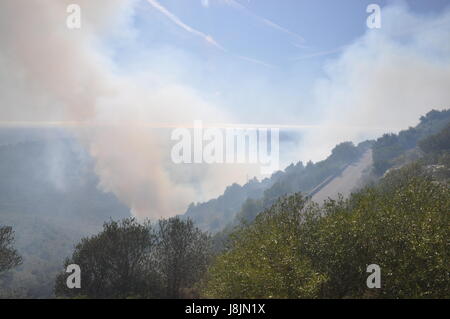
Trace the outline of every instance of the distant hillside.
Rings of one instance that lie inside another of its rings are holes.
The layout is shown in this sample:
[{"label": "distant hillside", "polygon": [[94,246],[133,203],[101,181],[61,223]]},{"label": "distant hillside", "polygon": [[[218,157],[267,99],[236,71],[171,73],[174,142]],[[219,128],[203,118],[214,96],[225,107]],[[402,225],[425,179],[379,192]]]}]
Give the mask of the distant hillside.
[{"label": "distant hillside", "polygon": [[[51,132],[45,132],[45,139],[28,132],[24,135],[8,130],[6,138],[0,131],[0,225],[11,225],[15,231],[16,247],[24,260],[24,264],[0,276],[0,298],[13,296],[45,298],[52,296],[55,274],[60,272],[64,260],[73,250],[73,245],[83,237],[98,232],[104,222],[111,218],[115,220],[130,216],[129,209],[112,194],[103,192],[97,188],[98,178],[95,173],[93,160],[75,140],[59,133],[53,137]],[[336,146],[325,160],[315,163],[309,162],[305,165],[301,162],[293,164],[261,181],[254,179],[242,186],[235,184],[228,186],[223,195],[204,203],[191,204],[183,217],[192,219],[201,229],[215,232],[214,245],[220,248],[230,229],[242,222],[251,223],[258,214],[272,206],[281,196],[299,192],[309,195],[316,195],[322,190],[322,198],[331,193],[329,186],[333,186],[334,192],[349,192],[353,186],[361,186],[365,182],[378,179],[389,171],[394,171],[420,159],[424,170],[447,184],[450,179],[449,140],[450,110],[438,111],[433,110],[420,118],[420,122],[416,127],[393,134],[386,134],[375,141],[365,141],[356,146],[348,141]],[[364,160],[371,152],[373,156],[373,168]],[[345,188],[336,184],[340,179],[345,180]],[[18,136],[15,140],[10,136]]]},{"label": "distant hillside", "polygon": [[241,186],[235,183],[227,187],[224,194],[215,199],[212,199],[204,203],[191,204],[183,216],[187,218],[191,218],[201,229],[212,231],[217,231],[221,229],[225,223],[231,222],[235,214],[241,207],[244,201],[249,198],[258,198],[262,196],[263,192],[271,186],[275,181],[273,178],[269,179],[267,178],[262,181],[258,181],[256,178]]},{"label": "distant hillside", "polygon": [[[201,296],[205,298],[237,298],[300,299],[304,298],[361,299],[406,299],[450,298],[449,274],[450,224],[450,122],[441,131],[419,140],[418,159],[405,162],[402,166],[393,168],[372,183],[352,193],[346,199],[330,200],[322,205],[317,205],[299,193],[282,197],[272,206],[259,213],[253,221],[237,225],[227,233],[223,232],[215,236],[216,242],[219,236],[224,241],[207,273]],[[365,285],[368,267],[372,262],[381,269],[381,289],[371,289]]]},{"label": "distant hillside", "polygon": [[[365,182],[376,179],[390,168],[402,165],[421,156],[416,144],[421,140],[441,130],[450,120],[450,110],[437,111],[433,110],[420,118],[420,123],[416,127],[396,133],[385,134],[375,141],[365,141],[355,146],[350,142],[345,142],[338,145],[332,150],[332,154],[325,160],[315,163],[310,162],[305,165],[301,162],[289,166],[283,171],[276,172],[269,178],[262,181],[253,180],[242,186],[235,184],[227,188],[222,196],[204,203],[191,204],[184,215],[193,219],[202,229],[214,232],[220,231],[241,221],[252,221],[256,215],[273,204],[281,196],[298,192],[309,194],[322,183],[327,183],[336,177],[350,164],[356,163],[365,152],[372,148],[372,154],[368,168],[364,167],[365,171],[353,176],[355,180],[347,181],[345,189],[341,189],[341,193],[348,193],[351,189],[363,186]],[[327,197],[329,189],[321,192],[321,199]]]},{"label": "distant hillside", "polygon": [[379,176],[383,175],[388,169],[403,164],[410,156],[410,160],[415,160],[419,155],[414,150],[421,139],[436,133],[443,129],[450,121],[450,109],[441,111],[433,110],[420,118],[419,124],[415,127],[410,127],[409,129],[401,131],[398,134],[388,133],[377,139],[373,146],[374,173]]},{"label": "distant hillside", "polygon": [[345,142],[338,145],[332,150],[332,154],[325,160],[316,163],[308,162],[305,166],[301,161],[295,164],[289,165],[285,170],[275,172],[272,176],[261,181],[254,179],[242,186],[235,184],[227,188],[224,194],[217,198],[204,203],[191,204],[183,217],[191,217],[200,228],[213,232],[222,230],[226,226],[234,222],[237,218],[252,219],[262,208],[270,205],[282,195],[298,192],[309,192],[316,186],[330,176],[340,171],[344,166],[357,160],[370,146],[370,142],[365,142],[355,146],[350,142]]},{"label": "distant hillside", "polygon": [[64,259],[71,253],[73,246],[81,237],[97,232],[105,221],[111,218],[118,219],[129,216],[129,209],[117,200],[113,194],[104,193],[97,188],[98,179],[93,170],[93,161],[85,151],[72,139],[67,138],[63,139],[59,138],[5,145],[0,147],[0,224],[12,226],[15,232],[16,246],[24,260],[23,264],[0,278],[0,296],[14,296],[46,298],[51,296],[53,292],[54,275],[61,270]]}]

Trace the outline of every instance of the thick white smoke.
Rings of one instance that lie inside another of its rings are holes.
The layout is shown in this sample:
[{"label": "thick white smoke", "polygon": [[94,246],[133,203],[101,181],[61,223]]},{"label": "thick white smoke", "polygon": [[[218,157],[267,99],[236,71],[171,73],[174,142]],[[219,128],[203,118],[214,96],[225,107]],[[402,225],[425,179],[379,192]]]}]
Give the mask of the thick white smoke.
[{"label": "thick white smoke", "polygon": [[[158,82],[158,74],[149,74],[145,80],[140,77],[123,74],[117,75],[114,64],[101,44],[109,37],[122,38],[133,37],[133,30],[128,24],[133,13],[135,1],[112,0],[77,0],[83,12],[81,29],[69,30],[66,25],[67,7],[72,1],[5,0],[0,2],[0,101],[2,122],[30,121],[34,123],[53,121],[73,122],[83,127],[74,129],[96,160],[96,169],[101,181],[102,189],[113,192],[128,205],[136,216],[156,218],[182,213],[189,202],[198,197],[198,188],[207,196],[217,195],[225,185],[245,178],[244,167],[237,168],[228,165],[220,169],[198,167],[185,172],[181,167],[171,167],[168,139],[171,131],[151,129],[139,123],[191,123],[197,119],[214,122],[230,122],[229,116],[204,100],[194,90],[176,83]],[[192,183],[197,177],[200,170],[203,176],[197,184]]]},{"label": "thick white smoke", "polygon": [[312,104],[326,110],[322,123],[323,128],[311,131],[305,137],[305,142],[300,150],[302,159],[321,160],[327,156],[334,145],[345,140],[358,141],[368,138],[376,138],[390,129],[394,132],[417,124],[420,116],[433,109],[450,108],[450,14],[448,10],[439,14],[422,16],[413,14],[404,4],[381,8],[382,24],[380,29],[368,29],[365,35],[346,48],[339,57],[328,62],[326,69],[327,77],[317,81],[315,93],[316,97]]}]

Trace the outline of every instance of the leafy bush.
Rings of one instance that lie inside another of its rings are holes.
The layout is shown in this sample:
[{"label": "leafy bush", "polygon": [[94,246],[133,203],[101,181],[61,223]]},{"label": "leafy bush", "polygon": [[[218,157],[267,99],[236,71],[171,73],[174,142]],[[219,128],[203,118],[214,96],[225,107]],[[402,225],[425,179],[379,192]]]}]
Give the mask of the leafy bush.
[{"label": "leafy bush", "polygon": [[436,134],[428,137],[424,139],[419,142],[419,147],[426,153],[438,153],[444,151],[450,151],[450,122],[443,130]]},{"label": "leafy bush", "polygon": [[[419,167],[413,165],[389,174],[379,185],[367,188],[353,195],[347,200],[330,200],[321,208],[307,202],[298,194],[282,199],[268,210],[258,216],[253,224],[240,228],[233,233],[231,245],[227,251],[218,257],[210,269],[203,291],[205,297],[234,298],[254,297],[259,298],[341,298],[349,297],[412,298],[450,297],[450,247],[448,239],[450,235],[450,193],[447,186],[433,182]],[[381,267],[382,289],[368,289],[366,285],[367,276],[366,267],[370,264],[377,264]]]},{"label": "leafy bush", "polygon": [[299,225],[301,217],[299,211],[312,208],[305,208],[306,201],[298,193],[279,201],[269,210],[259,215],[251,225],[239,229],[232,234],[232,248],[219,256],[209,271],[209,275],[203,291],[204,296],[215,298],[313,298],[319,295],[320,284],[325,281],[325,276],[315,272],[310,263],[309,259],[299,253],[301,235]]},{"label": "leafy bush", "polygon": [[12,227],[6,226],[0,226],[0,273],[10,269],[21,264],[22,259],[17,252],[13,247],[14,239],[14,233]]},{"label": "leafy bush", "polygon": [[65,268],[71,264],[77,264],[81,270],[81,289],[69,289],[66,284],[67,273],[63,272],[57,276],[55,286],[55,294],[60,297],[89,298],[181,298],[188,293],[192,294],[192,288],[200,279],[206,270],[206,266],[209,261],[209,236],[195,228],[190,220],[184,221],[176,217],[165,220],[160,220],[158,224],[153,226],[149,223],[140,224],[133,218],[128,218],[119,222],[113,221],[104,224],[103,231],[94,236],[82,239],[76,247],[72,257],[67,259],[65,263]]}]

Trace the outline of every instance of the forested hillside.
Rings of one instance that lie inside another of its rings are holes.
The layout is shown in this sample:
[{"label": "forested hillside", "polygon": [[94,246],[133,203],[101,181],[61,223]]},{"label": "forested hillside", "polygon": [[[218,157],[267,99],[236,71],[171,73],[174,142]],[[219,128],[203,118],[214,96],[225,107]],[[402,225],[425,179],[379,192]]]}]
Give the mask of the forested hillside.
[{"label": "forested hillside", "polygon": [[308,162],[305,166],[302,161],[289,165],[285,170],[274,172],[270,178],[259,181],[255,178],[251,180],[243,186],[235,184],[227,188],[224,194],[216,199],[213,199],[205,203],[191,204],[184,216],[192,218],[194,222],[198,224],[200,228],[213,232],[221,231],[226,226],[232,224],[238,219],[244,218],[250,220],[265,207],[269,206],[280,196],[301,191],[308,193],[315,187],[331,175],[338,173],[346,165],[355,161],[370,147],[370,142],[368,141],[355,146],[350,142],[345,142],[338,145],[332,150],[331,155],[326,159],[316,163]]},{"label": "forested hillside", "polygon": [[[318,207],[298,194],[283,198],[257,217],[250,225],[237,228],[231,235],[228,247],[218,256],[207,274],[203,291],[204,297],[223,298],[445,298],[450,297],[449,275],[450,251],[448,240],[450,233],[450,192],[447,185],[434,183],[429,176],[420,172],[420,167],[410,166],[386,176],[379,185],[361,190],[346,200],[329,201],[322,207]],[[366,266],[375,264],[381,267],[381,289],[369,289],[366,285]]]},{"label": "forested hillside", "polygon": [[[321,206],[309,200],[299,193],[280,198],[275,204],[258,215],[252,223],[237,226],[228,235],[227,243],[210,267],[202,286],[203,297],[216,298],[450,298],[450,193],[450,123],[440,131],[419,141],[421,158],[390,171],[377,182],[354,193],[347,199],[329,200]],[[369,289],[366,285],[367,272],[366,267],[372,264],[378,265],[381,270],[381,289]]]},{"label": "forested hillside", "polygon": [[[72,139],[62,139],[17,143],[0,147],[0,297],[139,298],[386,298],[415,298],[450,297],[450,214],[450,111],[432,111],[422,118],[418,126],[396,134],[385,135],[376,141],[366,141],[355,146],[348,141],[337,145],[328,158],[320,162],[292,165],[261,182],[253,180],[243,186],[233,185],[218,199],[189,207],[192,220],[187,216],[143,222],[129,218],[128,209],[111,194],[104,193],[97,188],[98,180],[93,171],[93,161]],[[387,170],[379,171],[375,165],[362,185],[347,198],[330,199],[323,204],[312,201],[309,195],[314,188],[329,177],[337,174],[371,150],[378,153],[375,163],[382,161],[389,164]],[[83,290],[68,290],[65,281],[67,274],[63,269],[72,262],[83,267]],[[372,290],[365,285],[368,264],[380,265],[382,273],[382,289]],[[200,226],[215,229],[226,228],[213,236],[198,227],[195,218],[202,218]]]},{"label": "forested hillside", "polygon": [[356,147],[350,142],[345,142],[338,145],[333,149],[331,154],[327,159],[315,163],[309,162],[305,165],[300,161],[287,167],[282,171],[275,172],[272,176],[261,181],[254,179],[242,186],[234,184],[226,189],[223,195],[204,203],[191,204],[183,216],[191,218],[201,229],[213,232],[219,232],[234,225],[242,220],[250,221],[260,212],[270,207],[280,196],[301,192],[307,195],[318,185],[341,171],[345,166],[358,160],[365,151],[372,148],[373,152],[373,170],[360,180],[355,182],[355,187],[377,179],[390,168],[399,167],[407,163],[418,159],[421,155],[417,145],[420,140],[441,130],[450,120],[450,110],[437,111],[433,110],[420,118],[419,124],[406,130],[401,131],[397,134],[387,133],[375,141],[366,141],[359,143]]},{"label": "forested hillside", "polygon": [[[450,180],[450,123],[441,130],[420,140],[418,151],[420,157],[390,171],[367,186],[353,193],[347,198],[329,199],[322,206],[300,193],[288,194],[280,197],[251,220],[235,224],[229,232],[221,233],[227,240],[221,249],[211,250],[214,239],[195,227],[194,222],[176,217],[153,224],[140,224],[132,219],[107,223],[100,234],[82,239],[65,265],[72,263],[82,265],[87,283],[79,290],[68,290],[65,285],[66,273],[60,273],[55,284],[57,295],[62,297],[113,298],[304,298],[450,298],[450,292]],[[367,286],[367,266],[376,264],[381,272],[381,288],[374,289]]]},{"label": "forested hillside", "polygon": [[227,187],[224,194],[215,199],[212,199],[206,202],[197,204],[191,203],[187,210],[183,216],[185,218],[191,218],[202,229],[214,232],[221,230],[223,226],[231,222],[236,213],[240,208],[243,202],[249,198],[257,198],[261,197],[265,190],[269,188],[274,183],[274,179],[266,179],[259,181],[255,178],[242,186],[235,183]]},{"label": "forested hillside", "polygon": [[406,162],[417,159],[420,155],[415,151],[417,151],[416,147],[419,140],[436,133],[443,129],[450,121],[450,110],[436,111],[438,110],[433,110],[420,118],[419,124],[415,127],[410,127],[409,129],[401,131],[398,134],[388,133],[377,139],[373,146],[374,173],[378,175],[382,175],[390,168],[400,166]]}]

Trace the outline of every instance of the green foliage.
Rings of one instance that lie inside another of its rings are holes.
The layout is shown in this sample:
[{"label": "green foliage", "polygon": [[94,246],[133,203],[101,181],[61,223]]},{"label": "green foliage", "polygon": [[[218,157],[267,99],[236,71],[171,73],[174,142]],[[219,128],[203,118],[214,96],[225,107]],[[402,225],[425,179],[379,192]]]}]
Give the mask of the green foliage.
[{"label": "green foliage", "polygon": [[8,270],[21,264],[22,259],[17,252],[13,247],[14,239],[14,233],[12,227],[4,226],[0,226],[0,274],[4,271]]},{"label": "green foliage", "polygon": [[196,228],[191,220],[184,221],[177,217],[159,221],[159,227],[157,231],[157,249],[155,253],[157,268],[162,276],[164,291],[164,296],[168,298],[180,298],[182,289],[185,288],[193,288],[196,283],[201,279],[206,270],[210,257],[210,239],[208,235]]},{"label": "green foliage", "polygon": [[66,260],[65,268],[71,264],[79,264],[81,271],[81,289],[68,289],[66,283],[67,273],[63,272],[57,276],[55,286],[55,294],[60,297],[85,298],[182,298],[183,289],[190,289],[203,275],[210,256],[209,237],[197,229],[190,220],[184,221],[176,217],[165,220],[160,220],[158,226],[153,226],[149,223],[140,224],[133,218],[125,219],[119,222],[113,221],[104,224],[103,231],[94,236],[82,239],[76,247],[72,257]]},{"label": "green foliage", "polygon": [[331,156],[334,160],[339,161],[343,163],[348,163],[354,161],[360,154],[358,149],[354,146],[352,142],[344,142],[335,146],[332,152]]},{"label": "green foliage", "polygon": [[287,168],[285,172],[281,172],[271,177],[277,176],[277,181],[269,188],[264,191],[262,198],[258,199],[249,198],[243,204],[232,225],[236,225],[242,222],[247,223],[253,221],[257,215],[266,209],[270,208],[280,197],[295,193],[300,191],[308,193],[316,186],[332,175],[339,173],[344,166],[358,159],[362,153],[367,150],[371,143],[367,142],[362,143],[355,147],[352,142],[344,142],[339,144],[332,150],[332,154],[325,160],[316,163],[308,162],[305,168],[300,161],[296,166],[292,165]]},{"label": "green foliage", "polygon": [[82,282],[81,289],[69,289],[66,285],[67,273],[61,273],[56,280],[55,293],[59,296],[85,296],[93,298],[124,298],[130,296],[152,297],[157,295],[159,288],[156,275],[154,271],[154,267],[150,267],[154,262],[151,258],[150,252],[156,244],[156,237],[149,225],[140,225],[133,217],[119,222],[113,221],[104,224],[103,231],[97,235],[87,238],[83,238],[76,247],[72,257],[66,260],[65,268],[72,263],[80,266],[82,273]]},{"label": "green foliage", "polygon": [[[436,133],[443,129],[450,121],[450,110],[439,111],[433,110],[420,118],[420,123],[414,128],[411,127],[407,130],[400,131],[398,135],[394,134],[385,134],[376,141],[373,146],[373,150],[374,172],[379,176],[383,175],[387,170],[396,164],[396,159],[407,151],[417,146],[418,141]],[[426,149],[428,144],[432,147],[430,143],[437,142],[436,138],[424,142],[423,145]],[[445,142],[445,137],[437,143]]]},{"label": "green foliage", "polygon": [[276,202],[279,197],[301,191],[308,192],[331,175],[338,173],[343,166],[357,160],[370,146],[371,142],[367,141],[355,146],[350,142],[344,142],[338,145],[332,150],[332,154],[326,159],[315,164],[309,161],[305,167],[301,161],[295,164],[291,164],[283,171],[277,171],[269,178],[259,181],[254,178],[243,186],[235,184],[230,186],[225,190],[224,194],[207,202],[189,206],[185,216],[192,218],[197,225],[201,228],[213,232],[221,231],[226,226],[234,226],[242,220],[251,221],[259,213],[268,208]]},{"label": "green foliage", "polygon": [[310,265],[310,261],[298,252],[300,239],[299,228],[300,218],[299,211],[304,209],[305,201],[298,193],[278,202],[269,210],[259,215],[251,225],[239,229],[232,234],[232,248],[218,257],[209,271],[209,276],[203,291],[204,296],[215,298],[310,298],[318,296],[320,285],[325,280],[324,276],[315,272]]},{"label": "green foliage", "polygon": [[378,188],[369,188],[356,194],[348,201],[329,202],[325,208],[327,216],[314,225],[314,244],[305,248],[305,252],[313,261],[314,266],[320,271],[328,274],[329,280],[323,292],[325,297],[363,297],[370,293],[364,285],[366,276],[365,269],[368,264],[377,263],[382,269],[382,289],[371,292],[379,297],[398,298],[440,297],[449,296],[449,248],[447,240],[449,236],[449,221],[450,195],[448,190],[440,185],[436,185],[426,178],[410,176],[406,175],[396,179],[394,185],[389,185],[390,178]]},{"label": "green foliage", "polygon": [[436,134],[428,137],[424,139],[419,142],[419,148],[426,153],[439,153],[443,151],[450,151],[450,122],[443,130]]},{"label": "green foliage", "polygon": [[392,166],[391,160],[403,153],[403,149],[398,141],[398,137],[394,134],[385,134],[380,138],[378,139],[373,148],[373,155],[374,167],[375,173],[379,175],[383,174],[386,170]]},{"label": "green foliage", "polygon": [[183,217],[186,218],[191,218],[199,228],[213,232],[220,231],[223,227],[225,225],[231,222],[245,200],[249,198],[256,198],[261,197],[264,191],[273,184],[273,181],[266,179],[259,181],[255,178],[241,186],[235,183],[227,187],[224,193],[219,197],[203,203],[191,204],[188,208]]},{"label": "green foliage", "polygon": [[350,142],[344,142],[336,145],[329,157],[316,163],[309,162],[305,165],[301,162],[289,165],[285,170],[276,172],[269,178],[259,181],[253,179],[243,186],[234,184],[227,188],[223,195],[208,202],[190,206],[185,216],[192,218],[199,227],[214,232],[219,232],[227,226],[232,227],[236,225],[241,221],[252,221],[256,215],[272,206],[279,197],[299,192],[308,193],[329,177],[338,173],[346,165],[356,160],[369,148],[373,149],[374,172],[377,178],[393,167],[398,167],[415,159],[420,152],[414,152],[418,141],[439,131],[450,122],[450,110],[439,111],[433,110],[420,118],[420,123],[415,127],[411,127],[396,134],[385,134],[376,141],[365,141],[355,146]]},{"label": "green foliage", "polygon": [[[379,185],[367,188],[353,195],[347,200],[329,200],[320,208],[306,201],[297,194],[283,199],[256,218],[253,224],[240,228],[233,233],[231,247],[217,258],[209,270],[203,293],[205,297],[234,298],[256,297],[263,298],[344,298],[348,297],[361,298],[375,297],[386,298],[450,298],[450,215],[450,192],[446,185],[436,183],[429,178],[418,163],[390,173]],[[367,274],[366,267],[370,264],[377,264],[381,267],[382,289],[368,289],[366,285]]]}]

